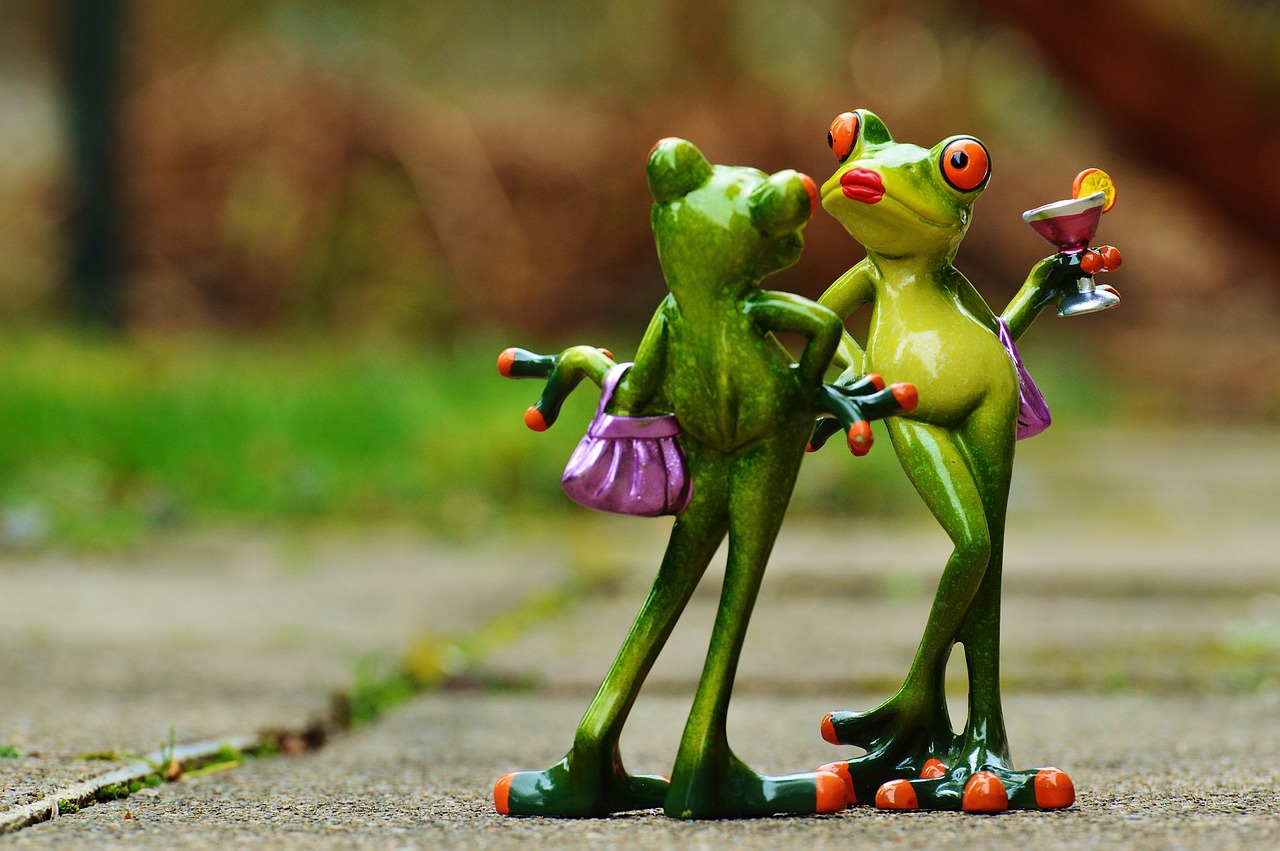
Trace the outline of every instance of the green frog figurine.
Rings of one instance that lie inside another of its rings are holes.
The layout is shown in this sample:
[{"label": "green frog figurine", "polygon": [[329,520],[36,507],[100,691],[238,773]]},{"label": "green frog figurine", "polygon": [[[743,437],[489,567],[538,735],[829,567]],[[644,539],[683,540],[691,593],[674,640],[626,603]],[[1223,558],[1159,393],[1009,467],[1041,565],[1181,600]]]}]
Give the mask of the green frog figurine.
[{"label": "green frog figurine", "polygon": [[[585,377],[615,392],[592,423],[611,417],[604,431],[631,417],[652,433],[662,415],[674,415],[692,487],[673,510],[678,513],[654,584],[562,761],[546,770],[507,774],[495,784],[495,806],[503,814],[584,817],[659,806],[672,817],[697,819],[830,812],[847,806],[846,787],[839,775],[821,770],[783,776],[761,776],[735,756],[727,742],[726,723],[730,694],[750,614],[810,436],[815,413],[835,414],[847,430],[850,449],[860,455],[870,447],[869,419],[910,409],[915,403],[914,388],[868,376],[841,391],[821,382],[841,339],[840,319],[831,311],[797,295],[761,290],[759,279],[796,261],[802,249],[802,230],[818,204],[816,188],[808,177],[789,170],[770,175],[751,168],[712,166],[690,142],[671,138],[660,141],[650,153],[646,174],[654,200],[651,221],[660,262],[670,292],[651,320],[633,366],[622,375],[608,351],[580,345],[550,357],[510,348],[499,358],[499,372],[510,377],[547,378],[542,398],[526,412],[526,424],[538,431],[554,423],[565,396]],[[628,774],[621,759],[618,740],[637,693],[725,535],[730,539],[725,578],[707,657],[670,777]],[[773,332],[791,332],[805,340],[798,361],[779,343]]]},{"label": "green frog figurine", "polygon": [[[1079,278],[1083,252],[1085,270],[1099,271],[1103,253],[1113,269],[1119,252],[1077,246],[1077,255],[1057,254],[1038,262],[1000,317],[952,263],[991,171],[988,150],[975,138],[955,135],[928,149],[894,141],[882,120],[864,109],[835,118],[827,138],[841,165],[822,188],[822,204],[866,250],[866,258],[840,277],[818,301],[844,318],[867,303],[873,308],[865,349],[845,332],[835,362],[846,371],[836,383],[848,383],[874,370],[914,383],[922,401],[914,411],[885,421],[902,468],[955,545],[943,572],[925,631],[904,684],[889,700],[869,712],[832,712],[821,722],[827,741],[863,747],[867,754],[823,767],[842,775],[852,800],[888,809],[962,809],[973,812],[1065,808],[1075,801],[1070,777],[1057,768],[1014,770],[1002,713],[999,680],[1001,570],[1007,506],[1016,438],[1048,426],[1047,411],[1024,370],[1013,343],[1046,305],[1064,300]],[[944,676],[951,650],[962,643],[969,677],[968,716],[962,733],[953,732],[944,692]]]}]

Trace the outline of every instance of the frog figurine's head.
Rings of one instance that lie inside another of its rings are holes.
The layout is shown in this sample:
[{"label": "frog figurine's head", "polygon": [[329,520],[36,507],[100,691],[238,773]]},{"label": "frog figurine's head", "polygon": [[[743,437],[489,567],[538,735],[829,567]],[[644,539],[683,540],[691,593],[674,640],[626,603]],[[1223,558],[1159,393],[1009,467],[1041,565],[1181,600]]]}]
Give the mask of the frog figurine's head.
[{"label": "frog figurine's head", "polygon": [[648,182],[654,199],[651,220],[660,262],[669,287],[679,301],[686,296],[724,294],[737,297],[753,288],[761,277],[795,263],[804,245],[801,231],[818,205],[817,190],[811,178],[789,169],[770,175],[753,168],[712,165],[694,145],[680,138],[665,138],[652,148],[647,167]]},{"label": "frog figurine's head", "polygon": [[869,251],[886,258],[924,256],[950,263],[968,227],[973,205],[987,184],[990,174],[990,159],[983,144],[971,136],[951,136],[929,149],[894,141],[882,120],[867,110],[858,110],[840,115],[831,124],[828,141],[841,165],[822,188],[822,205]]}]

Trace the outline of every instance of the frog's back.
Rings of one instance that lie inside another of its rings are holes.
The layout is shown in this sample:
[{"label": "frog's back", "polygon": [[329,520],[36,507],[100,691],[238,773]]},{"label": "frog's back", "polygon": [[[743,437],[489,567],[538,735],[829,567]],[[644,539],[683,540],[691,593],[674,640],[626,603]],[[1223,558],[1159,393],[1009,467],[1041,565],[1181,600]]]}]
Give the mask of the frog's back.
[{"label": "frog's back", "polygon": [[806,398],[792,371],[793,357],[772,334],[759,330],[738,304],[724,304],[722,315],[714,319],[701,315],[691,318],[679,314],[672,327],[671,352],[673,371],[670,398],[684,433],[715,450],[730,452],[782,430],[806,431],[812,423],[812,398]]},{"label": "frog's back", "polygon": [[688,141],[669,139],[654,148],[647,173],[655,203],[650,215],[660,262],[671,294],[665,391],[686,436],[719,451],[730,452],[787,428],[803,434],[811,425],[812,398],[806,398],[793,371],[794,360],[776,338],[752,319],[747,304],[760,293],[760,279],[795,262],[803,245],[801,233],[815,205],[816,189],[808,178],[789,170],[770,175],[755,169],[709,164]]}]

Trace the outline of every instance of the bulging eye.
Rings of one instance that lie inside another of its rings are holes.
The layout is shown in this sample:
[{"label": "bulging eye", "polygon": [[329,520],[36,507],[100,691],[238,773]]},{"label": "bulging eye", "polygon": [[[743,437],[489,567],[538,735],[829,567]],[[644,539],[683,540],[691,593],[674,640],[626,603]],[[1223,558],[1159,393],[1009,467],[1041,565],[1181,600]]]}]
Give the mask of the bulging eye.
[{"label": "bulging eye", "polygon": [[830,125],[828,136],[828,143],[837,159],[841,162],[848,158],[857,142],[859,129],[859,118],[854,112],[845,112],[835,118]]},{"label": "bulging eye", "polygon": [[943,175],[950,185],[963,192],[971,191],[983,185],[990,174],[990,163],[986,149],[978,140],[971,138],[960,138],[951,142],[943,149],[940,160],[940,164]]}]

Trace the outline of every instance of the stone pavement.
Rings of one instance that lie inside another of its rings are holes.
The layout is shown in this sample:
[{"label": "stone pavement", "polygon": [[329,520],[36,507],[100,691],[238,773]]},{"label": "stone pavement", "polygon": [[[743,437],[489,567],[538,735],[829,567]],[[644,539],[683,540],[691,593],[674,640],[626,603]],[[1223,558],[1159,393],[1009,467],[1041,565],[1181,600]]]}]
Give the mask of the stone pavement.
[{"label": "stone pavement", "polygon": [[[79,759],[88,752],[154,750],[174,728],[178,741],[212,740],[303,722],[350,680],[355,660],[374,651],[393,652],[423,628],[454,635],[575,574],[611,578],[575,607],[533,626],[483,663],[485,674],[430,693],[310,754],[259,759],[21,830],[0,842],[37,846],[222,846],[241,841],[288,847],[598,847],[975,846],[1265,847],[1280,844],[1280,531],[1274,522],[1280,453],[1277,435],[1085,434],[1052,431],[1023,448],[1006,562],[1004,617],[1006,711],[1015,757],[1021,765],[1057,764],[1071,772],[1081,796],[1070,812],[977,817],[949,814],[883,815],[862,807],[833,816],[682,825],[650,813],[579,822],[499,818],[488,800],[493,781],[507,769],[543,767],[559,757],[645,592],[663,545],[665,521],[590,519],[554,539],[515,533],[480,547],[451,547],[405,535],[169,542],[142,558],[43,556],[0,563],[0,677],[6,686],[0,740],[30,755],[0,760],[3,813],[125,763]],[[800,771],[853,752],[822,743],[816,725],[826,710],[870,708],[897,684],[913,651],[948,542],[919,516],[891,526],[851,520],[846,528],[786,526],[753,619],[732,711],[730,733],[736,752],[764,772]],[[652,675],[622,742],[633,770],[668,772],[702,660],[718,587],[709,575]],[[482,683],[531,683],[533,687],[485,691]],[[954,696],[963,694],[962,665],[955,665]]]}]

